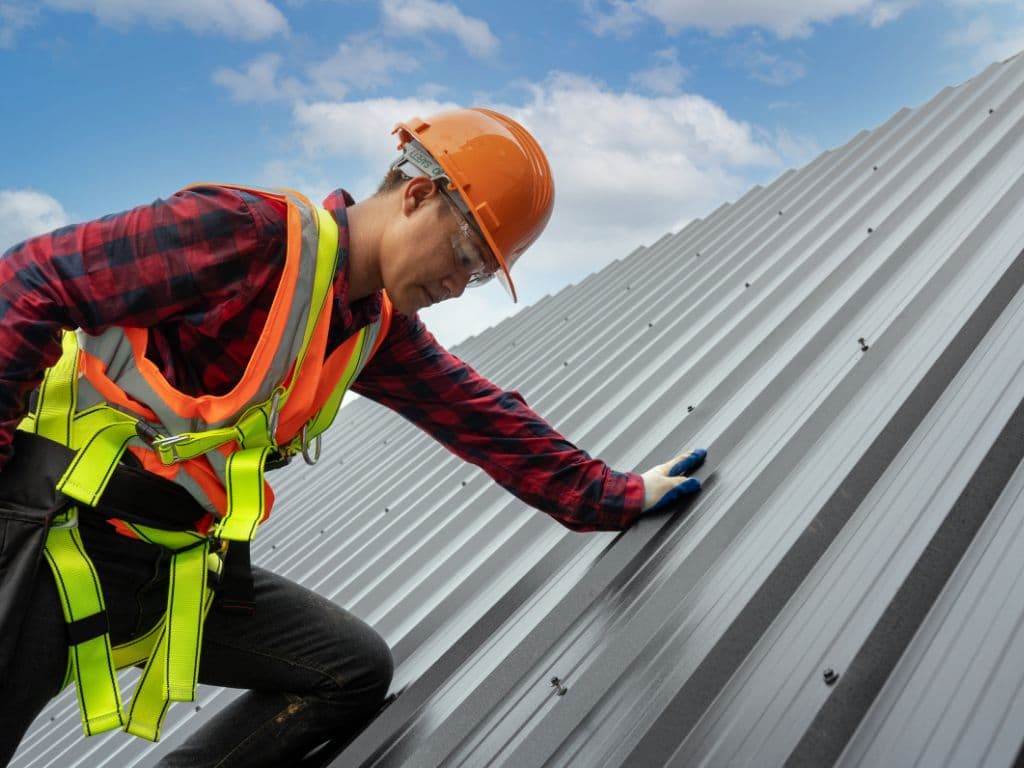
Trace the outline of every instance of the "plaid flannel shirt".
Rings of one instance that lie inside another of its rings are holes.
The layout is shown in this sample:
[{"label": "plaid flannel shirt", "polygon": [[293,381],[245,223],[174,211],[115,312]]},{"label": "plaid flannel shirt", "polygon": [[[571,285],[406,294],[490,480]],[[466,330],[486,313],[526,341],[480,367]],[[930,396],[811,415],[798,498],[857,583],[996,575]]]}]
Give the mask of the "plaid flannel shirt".
[{"label": "plaid flannel shirt", "polygon": [[[149,355],[172,385],[189,394],[224,394],[239,380],[266,319],[284,261],[284,205],[252,194],[215,186],[203,186],[118,214],[57,230],[16,245],[0,257],[0,467],[10,457],[13,431],[25,411],[28,394],[39,385],[44,370],[59,359],[61,329],[80,328],[95,335],[112,326],[149,328]],[[352,389],[400,413],[460,457],[476,465],[519,498],[574,530],[618,530],[628,527],[640,513],[644,494],[639,474],[617,472],[570,443],[527,406],[519,394],[496,387],[442,347],[417,317],[395,313],[387,337]],[[348,298],[348,237],[346,207],[354,201],[339,189],[323,202],[339,224],[339,267],[336,275],[328,352],[380,315],[381,293],[351,302]]]}]

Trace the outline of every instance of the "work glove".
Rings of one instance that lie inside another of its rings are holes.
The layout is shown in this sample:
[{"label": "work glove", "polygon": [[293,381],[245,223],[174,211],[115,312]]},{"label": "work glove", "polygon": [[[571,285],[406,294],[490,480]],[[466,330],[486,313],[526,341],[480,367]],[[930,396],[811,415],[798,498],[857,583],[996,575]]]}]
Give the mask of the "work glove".
[{"label": "work glove", "polygon": [[680,500],[701,490],[701,484],[697,478],[687,477],[688,473],[700,467],[704,462],[707,452],[704,448],[699,448],[680,455],[670,461],[652,468],[642,474],[645,490],[643,513],[657,512]]}]

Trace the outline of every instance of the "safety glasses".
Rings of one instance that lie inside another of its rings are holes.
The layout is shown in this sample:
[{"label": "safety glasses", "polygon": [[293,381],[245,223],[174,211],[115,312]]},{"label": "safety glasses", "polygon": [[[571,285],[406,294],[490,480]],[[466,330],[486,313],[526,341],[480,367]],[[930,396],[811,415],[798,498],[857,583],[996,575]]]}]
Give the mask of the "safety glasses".
[{"label": "safety glasses", "polygon": [[451,238],[454,260],[457,270],[468,277],[467,286],[473,287],[485,284],[497,275],[507,292],[512,296],[512,290],[504,273],[494,258],[485,258],[484,252],[486,240],[472,218],[464,202],[449,190],[450,181],[442,167],[418,142],[410,141],[402,147],[403,154],[392,163],[392,168],[401,170],[411,176],[425,175],[434,182],[441,196],[452,210],[459,227],[459,233]]},{"label": "safety glasses", "polygon": [[455,266],[458,272],[467,277],[467,286],[478,286],[484,284],[492,279],[500,268],[496,265],[488,266],[481,249],[473,239],[473,234],[469,224],[449,195],[439,185],[439,194],[449,207],[454,216],[459,228],[459,233],[451,235],[451,242]]}]

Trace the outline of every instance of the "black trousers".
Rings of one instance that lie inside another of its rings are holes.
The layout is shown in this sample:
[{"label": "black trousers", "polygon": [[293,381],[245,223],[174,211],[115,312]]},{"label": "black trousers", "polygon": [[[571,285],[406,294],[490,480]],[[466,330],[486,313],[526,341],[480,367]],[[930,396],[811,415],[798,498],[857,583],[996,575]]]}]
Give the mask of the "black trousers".
[{"label": "black trousers", "polygon": [[[394,664],[387,644],[370,626],[325,598],[269,571],[253,568],[256,612],[252,617],[212,610],[205,626],[199,677],[201,683],[248,690],[192,734],[183,746],[159,760],[159,766],[236,766],[248,768],[289,765],[325,740],[344,740],[358,733],[380,708],[390,684]],[[41,565],[34,587],[31,606],[18,641],[15,661],[0,684],[0,765],[7,765],[33,720],[58,690],[65,672],[67,646],[61,609],[49,566]],[[98,569],[108,610],[113,644],[123,643],[152,627],[166,609],[168,556],[156,547],[118,535],[104,519],[83,513],[79,524],[86,548]],[[79,721],[54,723],[52,728],[81,728]]]}]

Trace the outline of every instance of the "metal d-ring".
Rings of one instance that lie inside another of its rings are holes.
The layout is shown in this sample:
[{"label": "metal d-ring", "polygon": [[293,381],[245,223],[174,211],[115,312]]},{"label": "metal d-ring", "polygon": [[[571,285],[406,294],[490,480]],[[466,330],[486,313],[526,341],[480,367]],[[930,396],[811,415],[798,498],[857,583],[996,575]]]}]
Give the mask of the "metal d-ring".
[{"label": "metal d-ring", "polygon": [[321,448],[321,439],[322,435],[318,434],[315,438],[315,451],[313,457],[310,456],[308,451],[309,445],[307,431],[308,425],[303,425],[301,436],[302,445],[301,450],[303,458],[306,464],[311,466],[316,464],[320,458]]},{"label": "metal d-ring", "polygon": [[268,418],[268,431],[271,441],[275,441],[279,418],[281,393],[280,389],[276,389],[272,395],[270,407],[270,412]]}]

